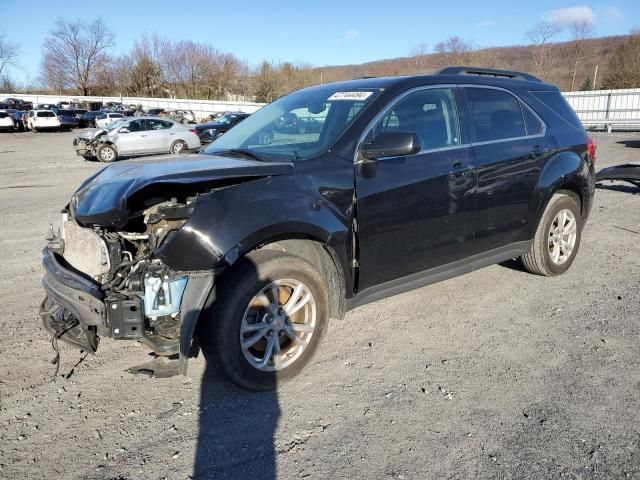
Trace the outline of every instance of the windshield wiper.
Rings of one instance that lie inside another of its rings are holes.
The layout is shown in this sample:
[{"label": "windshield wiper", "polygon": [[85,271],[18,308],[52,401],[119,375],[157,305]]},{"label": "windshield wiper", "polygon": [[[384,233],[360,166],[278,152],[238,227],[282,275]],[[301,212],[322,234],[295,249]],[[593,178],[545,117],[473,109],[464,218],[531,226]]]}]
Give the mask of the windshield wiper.
[{"label": "windshield wiper", "polygon": [[253,151],[248,149],[239,149],[233,148],[235,149],[230,149],[221,151],[219,152],[214,152],[217,154],[221,154],[227,153],[238,154],[246,156],[259,161],[265,161],[263,160],[265,159],[258,155]]}]

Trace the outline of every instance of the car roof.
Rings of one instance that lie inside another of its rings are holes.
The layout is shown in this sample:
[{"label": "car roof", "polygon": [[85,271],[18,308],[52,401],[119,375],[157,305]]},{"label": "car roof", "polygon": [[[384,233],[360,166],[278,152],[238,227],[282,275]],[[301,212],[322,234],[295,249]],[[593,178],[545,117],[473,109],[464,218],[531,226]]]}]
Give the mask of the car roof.
[{"label": "car roof", "polygon": [[369,77],[318,85],[304,89],[308,91],[329,89],[353,89],[357,90],[364,89],[398,89],[441,84],[463,84],[497,86],[508,88],[517,85],[528,89],[543,90],[557,90],[556,86],[536,80],[500,77],[487,75],[482,75],[445,73],[443,74],[435,74],[407,76]]}]

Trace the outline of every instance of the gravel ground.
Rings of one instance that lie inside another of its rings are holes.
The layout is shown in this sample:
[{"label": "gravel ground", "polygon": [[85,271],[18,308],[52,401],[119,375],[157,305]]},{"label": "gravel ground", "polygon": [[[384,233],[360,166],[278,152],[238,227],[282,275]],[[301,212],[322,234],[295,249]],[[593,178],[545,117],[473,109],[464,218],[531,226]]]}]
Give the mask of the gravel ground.
[{"label": "gravel ground", "polygon": [[[513,261],[356,309],[342,321],[332,323],[318,355],[301,376],[270,393],[247,393],[226,385],[199,357],[190,363],[189,377],[154,379],[124,372],[128,367],[150,360],[145,350],[134,342],[103,341],[97,355],[85,357],[64,344],[60,376],[54,377],[52,348],[36,314],[42,296],[40,254],[48,224],[55,220],[76,186],[101,165],[79,161],[71,147],[72,133],[0,134],[0,199],[3,221],[0,237],[1,306],[0,345],[0,478],[70,478],[93,479],[278,478],[530,479],[550,478],[591,479],[640,478],[640,189],[620,183],[598,188],[592,215],[574,265],[565,275],[555,278],[536,277],[521,271]],[[640,134],[597,134],[599,166],[640,160]]]}]

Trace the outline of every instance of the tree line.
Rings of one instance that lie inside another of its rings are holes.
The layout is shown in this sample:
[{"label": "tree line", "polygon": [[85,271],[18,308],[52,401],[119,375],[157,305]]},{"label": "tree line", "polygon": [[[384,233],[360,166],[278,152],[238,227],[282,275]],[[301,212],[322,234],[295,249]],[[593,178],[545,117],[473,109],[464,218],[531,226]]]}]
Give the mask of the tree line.
[{"label": "tree line", "polygon": [[[450,65],[470,65],[526,71],[557,85],[563,90],[640,87],[640,30],[633,30],[629,36],[592,38],[596,29],[590,20],[579,20],[568,26],[571,41],[555,42],[562,29],[548,22],[539,23],[525,33],[526,46],[479,48],[471,41],[454,35],[432,47],[423,43],[412,48],[408,56],[358,65],[327,67],[315,67],[305,64],[263,62],[256,67],[230,53],[220,51],[211,44],[188,40],[172,41],[158,34],[143,34],[127,52],[114,54],[115,36],[100,18],[90,23],[58,19],[43,43],[40,76],[37,85],[29,85],[24,90],[84,95],[112,95],[230,100],[251,100],[269,102],[293,90],[317,84],[365,76],[401,75],[428,73]],[[17,91],[16,85],[7,75],[8,68],[19,66],[20,46],[0,33],[0,90]],[[601,75],[596,77],[597,65]]]}]

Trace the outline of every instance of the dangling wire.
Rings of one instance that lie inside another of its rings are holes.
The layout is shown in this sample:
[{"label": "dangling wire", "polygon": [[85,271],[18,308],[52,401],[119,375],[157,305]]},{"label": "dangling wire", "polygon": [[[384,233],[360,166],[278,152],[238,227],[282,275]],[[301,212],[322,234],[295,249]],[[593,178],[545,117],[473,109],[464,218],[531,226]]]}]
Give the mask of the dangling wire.
[{"label": "dangling wire", "polygon": [[56,331],[56,332],[52,337],[51,344],[53,349],[56,354],[54,358],[51,361],[52,364],[56,365],[56,369],[54,375],[54,377],[58,376],[60,365],[60,353],[58,343],[59,338],[60,338],[80,323],[79,320],[74,318],[70,325],[60,331]]}]

